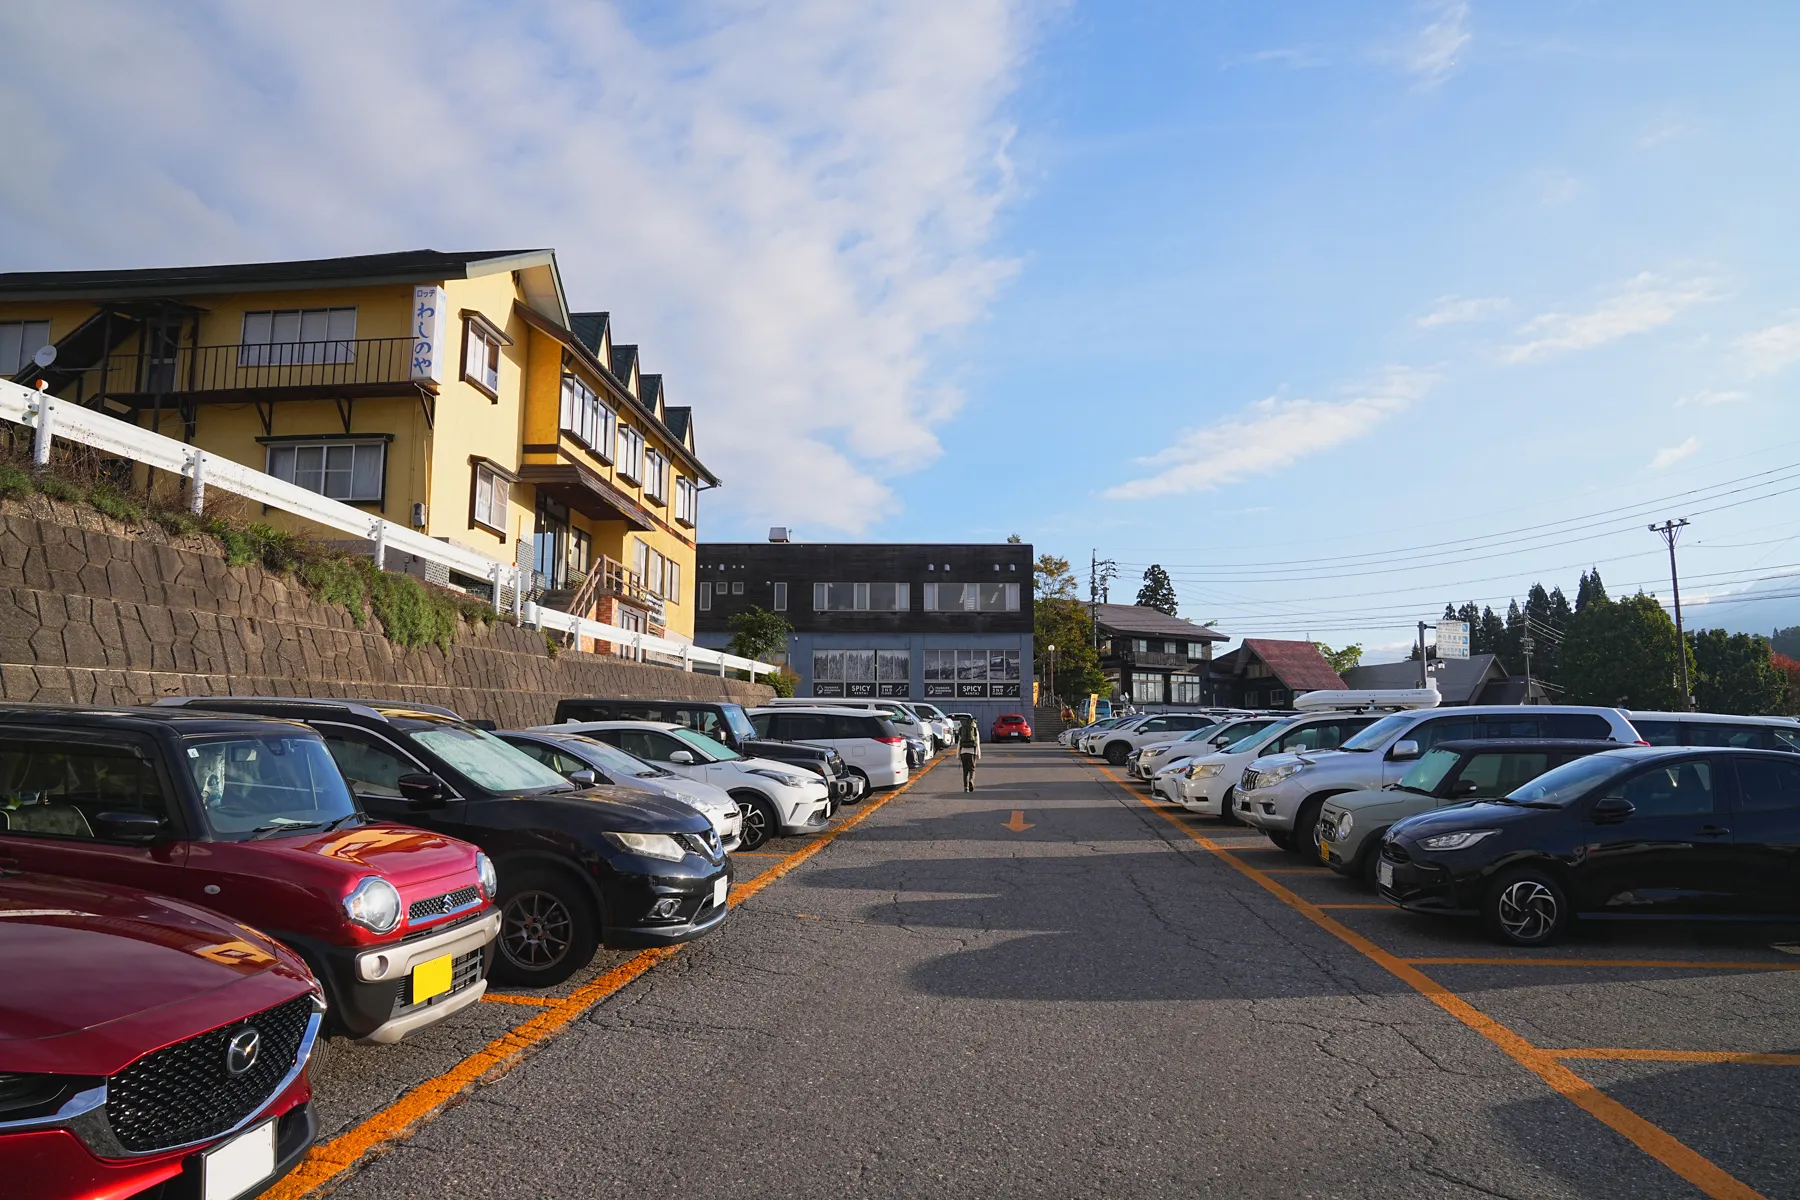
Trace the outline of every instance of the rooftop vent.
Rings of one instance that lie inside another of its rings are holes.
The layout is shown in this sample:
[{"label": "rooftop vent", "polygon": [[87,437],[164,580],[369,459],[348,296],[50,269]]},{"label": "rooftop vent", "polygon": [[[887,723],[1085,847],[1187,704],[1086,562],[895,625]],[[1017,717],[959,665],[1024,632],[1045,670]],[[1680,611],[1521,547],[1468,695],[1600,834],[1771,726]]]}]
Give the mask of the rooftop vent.
[{"label": "rooftop vent", "polygon": [[791,541],[789,527],[776,526],[770,528],[769,535],[769,541],[772,543],[787,543]]}]

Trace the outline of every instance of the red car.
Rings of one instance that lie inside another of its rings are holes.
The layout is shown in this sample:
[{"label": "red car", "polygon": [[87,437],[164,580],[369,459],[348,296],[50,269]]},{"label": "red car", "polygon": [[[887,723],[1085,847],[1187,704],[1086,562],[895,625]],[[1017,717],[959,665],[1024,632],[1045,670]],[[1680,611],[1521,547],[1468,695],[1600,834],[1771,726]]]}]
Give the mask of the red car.
[{"label": "red car", "polygon": [[236,1200],[262,1191],[299,1162],[317,1136],[305,1066],[321,1027],[324,1003],[316,983],[299,957],[262,935],[195,906],[125,887],[14,873],[0,877],[0,956],[7,978],[0,990],[0,1194],[11,1200],[124,1200],[145,1194]]},{"label": "red car", "polygon": [[130,886],[204,906],[260,929],[297,951],[325,986],[333,1031],[373,1042],[394,1042],[479,1000],[499,926],[494,869],[482,853],[463,841],[408,826],[371,821],[359,810],[327,745],[313,729],[298,723],[175,709],[94,709],[0,706],[0,867]]},{"label": "red car", "polygon": [[991,726],[991,740],[996,741],[1011,739],[1019,739],[1029,743],[1032,739],[1032,728],[1022,713],[1001,714]]}]

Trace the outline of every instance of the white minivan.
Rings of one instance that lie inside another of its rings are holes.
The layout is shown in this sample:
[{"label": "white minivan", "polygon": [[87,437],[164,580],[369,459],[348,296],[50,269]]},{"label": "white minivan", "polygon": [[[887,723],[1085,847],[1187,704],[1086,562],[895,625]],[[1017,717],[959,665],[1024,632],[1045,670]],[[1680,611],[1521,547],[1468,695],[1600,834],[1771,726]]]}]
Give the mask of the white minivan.
[{"label": "white minivan", "polygon": [[850,773],[863,777],[871,788],[896,787],[906,783],[910,776],[906,752],[906,739],[884,713],[863,708],[827,706],[774,706],[749,709],[747,714],[759,737],[830,747],[840,752]]}]

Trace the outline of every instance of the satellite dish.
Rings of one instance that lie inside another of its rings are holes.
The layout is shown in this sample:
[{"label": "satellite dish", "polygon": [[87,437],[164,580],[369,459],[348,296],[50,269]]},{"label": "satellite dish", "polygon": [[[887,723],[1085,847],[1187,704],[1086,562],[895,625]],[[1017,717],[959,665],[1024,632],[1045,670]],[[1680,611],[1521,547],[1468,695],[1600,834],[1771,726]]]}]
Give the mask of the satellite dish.
[{"label": "satellite dish", "polygon": [[55,346],[50,344],[45,344],[37,349],[33,356],[34,363],[41,368],[47,368],[51,366],[57,357],[57,352]]}]

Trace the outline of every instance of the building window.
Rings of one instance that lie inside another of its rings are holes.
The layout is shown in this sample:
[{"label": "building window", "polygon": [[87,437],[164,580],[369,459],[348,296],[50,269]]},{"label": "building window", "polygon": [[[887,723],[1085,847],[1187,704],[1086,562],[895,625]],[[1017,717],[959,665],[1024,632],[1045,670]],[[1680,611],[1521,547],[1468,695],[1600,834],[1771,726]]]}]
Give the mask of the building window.
[{"label": "building window", "polygon": [[713,583],[703,581],[698,584],[697,601],[697,608],[701,611],[710,611],[712,607],[712,601]]},{"label": "building window", "polygon": [[744,594],[744,585],[743,581],[733,581],[731,585],[731,595],[740,595]]},{"label": "building window", "polygon": [[620,476],[635,484],[643,480],[643,462],[645,443],[642,433],[628,424],[618,423],[616,436],[617,453],[615,469]]},{"label": "building window", "polygon": [[[1169,677],[1170,704],[1196,705],[1203,703],[1203,681],[1200,676],[1180,674],[1174,674]],[[1198,657],[1191,650],[1190,657]]]},{"label": "building window", "polygon": [[14,321],[0,323],[0,375],[11,377],[33,362],[33,357],[38,350],[51,342],[49,321]]},{"label": "building window", "polygon": [[691,528],[697,525],[697,486],[694,481],[685,477],[677,476],[675,483],[675,520],[679,523]]},{"label": "building window", "polygon": [[640,539],[633,539],[633,561],[632,568],[640,584],[644,583],[648,578],[650,550],[648,544]]},{"label": "building window", "polygon": [[472,523],[486,528],[505,537],[507,532],[510,480],[487,463],[478,463],[473,468]]},{"label": "building window", "polygon": [[358,442],[332,441],[317,443],[286,443],[268,446],[266,473],[305,489],[334,499],[353,502],[382,500],[386,441]]},{"label": "building window", "polygon": [[1269,693],[1269,707],[1274,708],[1281,708],[1287,706],[1291,700],[1289,694],[1285,689],[1272,688]]},{"label": "building window", "polygon": [[356,307],[250,311],[243,315],[239,366],[260,366],[351,362],[354,358]]},{"label": "building window", "polygon": [[649,591],[659,596],[665,594],[666,582],[666,558],[660,553],[652,550],[647,553],[644,583]]},{"label": "building window", "polygon": [[786,611],[788,606],[788,583],[778,581],[773,584],[773,597],[772,606],[774,612]]},{"label": "building window", "polygon": [[496,400],[498,396],[501,347],[507,340],[503,334],[486,321],[473,314],[465,314],[464,329],[464,364],[463,377]]},{"label": "building window", "polygon": [[666,560],[666,587],[665,598],[672,603],[680,603],[681,597],[681,568],[680,563],[672,560]]},{"label": "building window", "polygon": [[1016,583],[985,583],[979,584],[927,583],[923,585],[924,599],[924,610],[930,612],[1019,612],[1020,598],[1020,585]]},{"label": "building window", "polygon": [[1251,662],[1245,669],[1245,678],[1256,679],[1268,677],[1270,672],[1267,666],[1259,662]]},{"label": "building window", "polygon": [[594,389],[574,376],[565,375],[563,379],[560,422],[562,430],[572,435],[604,462],[611,463],[617,423],[616,414]]},{"label": "building window", "polygon": [[910,608],[910,583],[814,583],[814,611],[852,611],[905,612]]},{"label": "building window", "polygon": [[813,655],[813,695],[823,697],[904,698],[910,695],[910,652],[906,650],[848,649],[816,650]]},{"label": "building window", "polygon": [[658,504],[666,505],[668,498],[667,493],[669,469],[667,459],[658,451],[652,448],[645,451],[644,491],[646,498]]}]

